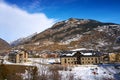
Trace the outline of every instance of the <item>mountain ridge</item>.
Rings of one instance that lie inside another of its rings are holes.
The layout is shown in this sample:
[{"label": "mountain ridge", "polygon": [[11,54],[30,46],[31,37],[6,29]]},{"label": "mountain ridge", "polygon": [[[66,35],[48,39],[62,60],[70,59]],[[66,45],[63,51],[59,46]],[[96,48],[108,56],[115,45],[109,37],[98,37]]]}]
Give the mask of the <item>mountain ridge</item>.
[{"label": "mountain ridge", "polygon": [[10,44],[4,40],[0,38],[0,53],[8,50],[11,48]]},{"label": "mountain ridge", "polygon": [[48,50],[67,50],[77,48],[81,48],[81,47],[97,49],[105,51],[110,51],[110,49],[115,45],[116,38],[120,36],[120,26],[119,24],[111,23],[105,23],[98,21],[90,19],[85,19],[69,18],[70,19],[59,22],[55,23],[51,28],[49,28],[42,32],[35,35],[30,39],[32,40],[26,41],[27,42],[20,44],[26,48],[30,49],[30,46],[34,47],[34,50],[39,50],[41,51],[45,49]]}]

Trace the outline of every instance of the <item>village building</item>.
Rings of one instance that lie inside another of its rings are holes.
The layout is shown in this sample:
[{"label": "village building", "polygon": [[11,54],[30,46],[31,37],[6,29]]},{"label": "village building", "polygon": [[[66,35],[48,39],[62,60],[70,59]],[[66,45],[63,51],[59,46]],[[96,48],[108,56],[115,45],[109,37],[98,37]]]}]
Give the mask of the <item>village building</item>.
[{"label": "village building", "polygon": [[39,55],[39,57],[44,58],[58,58],[59,56],[59,54],[57,53],[52,52],[50,53],[45,52],[37,55]]},{"label": "village building", "polygon": [[0,64],[3,64],[5,60],[6,58],[7,60],[7,55],[6,57],[7,53],[8,52],[2,52],[4,53],[0,53]]},{"label": "village building", "polygon": [[110,62],[113,63],[120,63],[120,53],[109,53],[110,58]]},{"label": "village building", "polygon": [[0,59],[0,64],[3,64],[4,60],[5,59]]},{"label": "village building", "polygon": [[110,58],[109,53],[103,53],[105,54],[101,54],[101,63],[105,63],[103,64],[107,63],[110,63]]},{"label": "village building", "polygon": [[60,60],[61,60],[61,64],[66,65],[73,65],[78,64],[82,65],[95,64],[105,63],[109,63],[109,55],[105,55],[97,51],[89,50],[83,50],[81,51],[74,51],[70,53],[68,53],[61,55]]},{"label": "village building", "polygon": [[9,53],[8,58],[9,61],[15,63],[23,63],[28,61],[28,55],[27,51],[26,51],[22,49],[18,50],[14,50]]}]

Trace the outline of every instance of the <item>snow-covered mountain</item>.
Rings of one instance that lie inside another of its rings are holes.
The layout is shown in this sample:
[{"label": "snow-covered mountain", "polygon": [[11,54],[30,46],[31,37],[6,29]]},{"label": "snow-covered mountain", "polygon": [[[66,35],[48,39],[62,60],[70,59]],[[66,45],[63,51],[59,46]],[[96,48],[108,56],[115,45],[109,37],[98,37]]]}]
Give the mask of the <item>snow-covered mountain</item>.
[{"label": "snow-covered mountain", "polygon": [[22,43],[26,48],[31,49],[31,46],[34,47],[35,50],[43,50],[43,49],[55,51],[58,50],[67,50],[79,48],[83,48],[81,47],[87,48],[100,50],[107,51],[113,51],[113,47],[118,47],[119,45],[119,38],[118,38],[120,35],[120,26],[119,24],[111,23],[104,23],[99,21],[88,19],[82,19],[70,18],[70,19],[59,22],[58,22],[51,27],[52,28],[47,29],[44,31],[40,33],[35,35],[28,40],[24,40],[26,41]]},{"label": "snow-covered mountain", "polygon": [[12,46],[22,45],[23,43],[27,43],[27,41],[31,40],[32,37],[38,34],[36,33],[38,32],[32,34],[32,35],[22,38],[20,38],[10,43],[11,47]]}]

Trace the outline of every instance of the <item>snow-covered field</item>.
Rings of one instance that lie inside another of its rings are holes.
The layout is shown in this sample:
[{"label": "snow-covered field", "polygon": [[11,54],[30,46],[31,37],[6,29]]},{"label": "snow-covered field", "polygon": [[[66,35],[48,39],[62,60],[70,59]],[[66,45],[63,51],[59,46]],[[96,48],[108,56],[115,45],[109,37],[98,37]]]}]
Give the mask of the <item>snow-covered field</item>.
[{"label": "snow-covered field", "polygon": [[29,61],[35,63],[33,62],[37,63],[48,64],[49,64],[57,62],[60,62],[60,58],[30,58],[28,59]]},{"label": "snow-covered field", "polygon": [[[107,64],[109,65],[104,64],[102,65],[82,65],[70,66],[72,67],[68,66],[68,70],[63,70],[58,72],[62,75],[62,80],[70,80],[68,79],[67,79],[69,75],[73,75],[74,79],[75,80],[120,80],[120,69],[115,68],[115,65],[113,64]],[[42,63],[47,64],[54,62],[58,62],[61,60],[58,58],[53,59],[48,58],[50,59],[35,58],[37,59],[30,58],[29,60],[33,61],[34,62]],[[38,67],[40,66],[38,65],[37,65]],[[118,65],[119,66],[120,68],[120,65]],[[43,67],[39,68],[40,69]]]},{"label": "snow-covered field", "polygon": [[[59,72],[62,76],[62,80],[120,80],[120,64],[104,64],[100,65],[82,65],[70,66],[66,67],[69,69],[66,70],[62,69],[64,70],[59,70]],[[54,58],[56,59],[52,58],[47,59],[39,58],[29,58],[29,61],[31,62],[25,63],[20,64],[23,65],[32,65],[37,66],[41,74],[41,71],[44,71],[49,73],[49,70],[46,69],[50,69],[46,66],[52,65],[49,63],[56,62],[60,62],[60,59],[58,58]],[[71,75],[72,78],[75,78],[73,79],[69,79]],[[6,62],[7,65],[7,63],[10,64],[12,63]],[[43,65],[43,64],[47,64],[48,65]]]},{"label": "snow-covered field", "polygon": [[70,71],[61,71],[61,72],[64,76],[65,79],[67,75],[72,74],[74,75],[74,79],[76,80],[80,80],[78,79],[83,80],[120,80],[120,76],[119,72],[120,74],[120,69],[115,69],[115,67],[114,66],[106,65],[108,66],[101,65],[103,66],[91,65],[82,65],[84,66],[78,65],[80,66],[72,67],[72,70]]}]

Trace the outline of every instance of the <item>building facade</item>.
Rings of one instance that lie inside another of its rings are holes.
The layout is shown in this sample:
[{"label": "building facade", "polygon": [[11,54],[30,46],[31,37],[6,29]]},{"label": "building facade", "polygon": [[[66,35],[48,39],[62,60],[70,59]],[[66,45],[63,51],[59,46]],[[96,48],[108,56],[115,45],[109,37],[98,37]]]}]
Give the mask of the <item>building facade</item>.
[{"label": "building facade", "polygon": [[14,50],[9,53],[9,57],[8,60],[14,63],[23,63],[28,61],[28,55],[27,51],[23,50]]},{"label": "building facade", "polygon": [[82,56],[81,59],[81,63],[82,65],[93,64],[99,64],[100,62],[100,60],[101,58],[97,56]]},{"label": "building facade", "polygon": [[110,62],[113,63],[120,63],[120,53],[111,53],[109,54],[110,58]]},{"label": "building facade", "polygon": [[61,57],[61,64],[68,64],[66,65],[71,64],[73,65],[77,64],[77,57],[72,57],[68,56],[70,57]]},{"label": "building facade", "polygon": [[105,63],[109,63],[109,55],[105,55],[97,51],[93,51],[89,50],[91,51],[87,50],[89,51],[81,51],[73,52],[70,54],[63,54],[60,58],[61,64],[64,65],[74,65],[78,64],[83,65],[96,64]]}]

